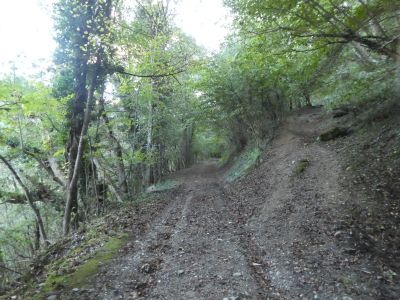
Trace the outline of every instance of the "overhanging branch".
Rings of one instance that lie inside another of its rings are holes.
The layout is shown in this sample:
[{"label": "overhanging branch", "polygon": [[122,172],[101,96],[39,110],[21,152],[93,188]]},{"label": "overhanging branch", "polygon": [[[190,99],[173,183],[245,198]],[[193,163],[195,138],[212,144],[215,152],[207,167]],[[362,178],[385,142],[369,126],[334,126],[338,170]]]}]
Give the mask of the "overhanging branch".
[{"label": "overhanging branch", "polygon": [[125,71],[119,70],[117,70],[116,73],[137,77],[144,78],[157,78],[166,77],[175,76],[182,73],[186,71],[187,70],[180,70],[169,73],[159,74],[149,74],[151,75],[138,74],[130,73]]}]

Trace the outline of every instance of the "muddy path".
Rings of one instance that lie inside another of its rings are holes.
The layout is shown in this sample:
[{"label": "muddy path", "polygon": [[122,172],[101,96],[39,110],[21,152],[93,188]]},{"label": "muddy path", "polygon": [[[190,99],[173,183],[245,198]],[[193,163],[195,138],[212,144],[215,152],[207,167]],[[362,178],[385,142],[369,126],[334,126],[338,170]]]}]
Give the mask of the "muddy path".
[{"label": "muddy path", "polygon": [[[342,173],[336,150],[317,142],[316,138],[322,129],[322,112],[318,109],[309,109],[292,116],[281,126],[276,137],[265,153],[262,164],[248,176],[229,186],[223,179],[223,173],[212,163],[196,166],[174,174],[173,178],[181,183],[175,195],[153,220],[149,220],[145,230],[133,238],[109,265],[104,266],[88,287],[77,295],[72,292],[64,294],[64,299],[284,299],[395,299],[396,291],[383,293],[379,288],[381,284],[372,277],[373,271],[366,258],[355,256],[349,242],[349,234],[342,229],[341,219],[344,213],[342,206],[348,196],[338,182]],[[300,175],[295,172],[298,162],[305,159],[309,161],[309,165]]]}]

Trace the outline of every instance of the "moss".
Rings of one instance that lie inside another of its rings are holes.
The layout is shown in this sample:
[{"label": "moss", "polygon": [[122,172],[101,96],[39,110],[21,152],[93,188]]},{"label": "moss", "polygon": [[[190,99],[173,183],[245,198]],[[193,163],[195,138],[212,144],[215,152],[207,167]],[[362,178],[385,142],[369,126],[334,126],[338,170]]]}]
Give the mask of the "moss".
[{"label": "moss", "polygon": [[218,164],[221,168],[222,167],[229,163],[229,162],[232,157],[233,153],[230,151],[224,151],[221,156],[219,160],[218,159]]},{"label": "moss", "polygon": [[84,247],[82,246],[78,246],[72,250],[69,255],[70,256],[78,255],[80,253],[84,250]]},{"label": "moss", "polygon": [[228,172],[226,175],[226,179],[228,182],[232,182],[241,177],[242,177],[248,173],[251,169],[253,167],[260,163],[261,154],[262,154],[261,150],[257,147],[253,147],[255,148],[250,148],[243,152],[236,161],[233,166]]},{"label": "moss", "polygon": [[302,173],[307,169],[310,164],[309,160],[307,159],[301,159],[297,164],[294,170],[294,174],[296,175],[300,175]]},{"label": "moss", "polygon": [[[46,294],[57,290],[78,288],[87,284],[90,278],[97,273],[99,267],[104,264],[110,261],[122,246],[127,238],[127,234],[123,234],[117,237],[109,238],[103,247],[99,248],[95,254],[84,263],[76,268],[76,270],[69,274],[60,275],[55,272],[50,273],[44,283],[43,290],[32,298],[33,300],[37,300],[45,298]],[[60,265],[63,265],[62,261]]]}]

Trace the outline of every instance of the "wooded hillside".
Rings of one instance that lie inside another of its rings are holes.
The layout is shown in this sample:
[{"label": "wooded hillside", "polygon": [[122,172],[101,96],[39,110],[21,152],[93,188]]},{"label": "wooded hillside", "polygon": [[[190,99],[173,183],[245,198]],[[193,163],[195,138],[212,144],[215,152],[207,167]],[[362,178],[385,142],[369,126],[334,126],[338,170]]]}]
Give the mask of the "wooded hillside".
[{"label": "wooded hillside", "polygon": [[[117,207],[140,202],[147,191],[157,190],[169,174],[204,161],[215,160],[228,167],[240,159],[246,161],[232,177],[232,181],[241,175],[247,161],[259,162],[261,152],[276,134],[276,129],[287,116],[300,108],[318,106],[338,114],[359,116],[359,110],[374,116],[361,122],[370,123],[383,114],[386,119],[398,109],[400,90],[400,2],[391,0],[311,0],[305,1],[283,0],[226,0],[225,4],[231,11],[234,20],[230,32],[218,53],[210,54],[176,26],[172,0],[141,0],[133,1],[113,0],[56,0],[53,9],[53,17],[58,47],[46,76],[24,77],[15,72],[0,77],[0,289],[7,287],[27,272],[33,259],[63,238],[80,231],[97,218],[114,212]],[[398,127],[391,129],[397,142],[400,135]],[[399,157],[397,151],[391,158],[397,164]],[[400,214],[398,205],[393,214]],[[392,184],[399,184],[398,177]]]}]

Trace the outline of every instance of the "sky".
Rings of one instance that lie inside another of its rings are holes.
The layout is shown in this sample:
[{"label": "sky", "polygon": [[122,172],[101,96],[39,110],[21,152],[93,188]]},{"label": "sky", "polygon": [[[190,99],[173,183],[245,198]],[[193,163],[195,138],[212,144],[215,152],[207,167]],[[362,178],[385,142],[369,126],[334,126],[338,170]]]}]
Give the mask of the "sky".
[{"label": "sky", "polygon": [[[55,0],[0,0],[0,73],[7,73],[15,65],[17,74],[22,75],[29,75],[50,64],[53,52],[56,46],[53,37],[51,13],[50,5]],[[230,22],[229,11],[221,5],[223,0],[179,0],[176,9],[176,17],[175,22],[180,27],[188,34],[195,38],[196,42],[203,46],[211,52],[218,51],[220,42],[222,42],[227,33]]]},{"label": "sky", "polygon": [[180,27],[187,33],[195,38],[197,43],[204,46],[210,51],[216,51],[219,49],[219,45],[223,40],[228,31],[228,28],[231,22],[231,18],[228,9],[222,5],[223,0],[181,0],[177,8],[176,24]]}]

